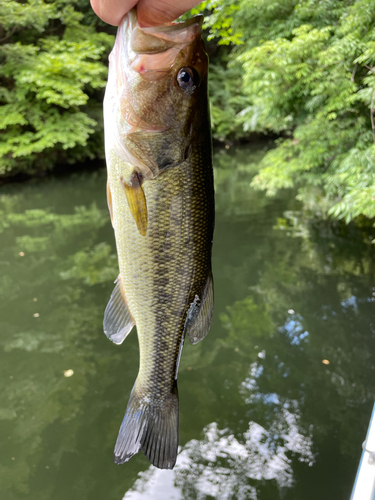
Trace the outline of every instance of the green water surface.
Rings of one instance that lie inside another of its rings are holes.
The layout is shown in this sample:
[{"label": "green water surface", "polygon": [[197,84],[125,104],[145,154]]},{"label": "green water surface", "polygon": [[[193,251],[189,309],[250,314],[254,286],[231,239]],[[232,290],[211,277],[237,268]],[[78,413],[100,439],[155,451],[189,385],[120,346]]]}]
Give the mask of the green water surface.
[{"label": "green water surface", "polygon": [[264,148],[218,150],[215,156],[216,222],[213,256],[215,291],[215,317],[209,335],[195,347],[186,342],[179,372],[180,416],[180,453],[174,471],[155,470],[141,452],[121,467],[112,462],[113,448],[138,367],[138,346],[135,330],[121,346],[113,345],[103,334],[102,319],[117,273],[115,243],[105,199],[106,174],[103,170],[0,187],[0,500],[177,500],[181,499],[320,500],[349,500],[375,396],[375,280],[375,257],[372,231],[319,219],[319,200],[313,199],[311,211],[302,210],[291,191],[272,199],[248,187]]}]

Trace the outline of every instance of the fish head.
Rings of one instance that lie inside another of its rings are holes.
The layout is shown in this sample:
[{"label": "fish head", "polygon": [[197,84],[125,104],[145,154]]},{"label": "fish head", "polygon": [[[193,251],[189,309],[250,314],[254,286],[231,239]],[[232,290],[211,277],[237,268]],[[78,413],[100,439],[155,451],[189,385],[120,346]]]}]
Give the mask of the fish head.
[{"label": "fish head", "polygon": [[191,153],[191,144],[198,144],[204,140],[210,140],[207,81],[208,77],[208,59],[201,36],[203,16],[196,16],[183,23],[178,23],[157,27],[141,28],[137,22],[136,11],[132,10],[124,19],[119,29],[114,49],[110,59],[110,77],[112,75],[112,89],[111,93],[116,122],[117,144],[133,161],[142,175],[147,178],[151,178],[167,168],[181,164]]}]

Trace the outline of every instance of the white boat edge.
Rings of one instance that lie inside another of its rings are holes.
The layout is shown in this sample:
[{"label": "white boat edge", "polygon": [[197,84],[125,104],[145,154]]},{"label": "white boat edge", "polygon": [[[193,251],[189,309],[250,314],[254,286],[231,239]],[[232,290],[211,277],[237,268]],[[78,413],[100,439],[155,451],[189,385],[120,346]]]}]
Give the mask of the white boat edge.
[{"label": "white boat edge", "polygon": [[351,499],[349,500],[375,500],[375,404],[374,404],[366,438],[362,446],[363,450],[352,492]]}]

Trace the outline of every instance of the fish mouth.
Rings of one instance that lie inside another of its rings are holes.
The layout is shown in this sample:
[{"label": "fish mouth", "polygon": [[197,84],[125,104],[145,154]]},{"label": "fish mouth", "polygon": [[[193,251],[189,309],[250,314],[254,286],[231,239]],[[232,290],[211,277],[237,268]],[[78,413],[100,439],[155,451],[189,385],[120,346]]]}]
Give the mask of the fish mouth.
[{"label": "fish mouth", "polygon": [[202,14],[193,16],[185,21],[173,22],[166,23],[162,25],[158,26],[144,27],[140,27],[137,17],[137,12],[136,8],[132,8],[125,17],[125,21],[127,24],[127,30],[132,31],[137,28],[147,34],[155,34],[159,33],[161,34],[165,33],[167,37],[181,37],[181,32],[187,30],[192,31],[191,27],[196,26],[192,29],[198,29],[200,34],[204,17]]},{"label": "fish mouth", "polygon": [[163,26],[140,28],[137,18],[135,8],[129,14],[127,31],[129,38],[129,47],[134,55],[130,64],[130,68],[138,72],[143,79],[151,81],[159,80],[167,75],[180,51],[195,40],[201,36],[201,32],[203,20],[203,15],[195,16],[185,21],[177,23],[170,23]]},{"label": "fish mouth", "polygon": [[136,20],[132,33],[132,47],[135,52],[140,53],[154,53],[161,52],[177,45],[185,45],[192,42],[198,36],[200,36],[203,22],[203,15],[198,15],[182,22],[169,23],[161,26],[141,28]]},{"label": "fish mouth", "polygon": [[[136,71],[143,80],[155,82],[168,76],[179,53],[195,40],[201,36],[203,16],[197,15],[183,22],[171,23],[160,26],[143,28],[139,26],[136,7],[126,15],[120,28],[123,32],[119,38],[122,42],[120,51],[125,55],[126,64],[130,70]],[[127,133],[142,130],[148,132],[165,132],[168,127],[151,125],[140,118],[134,110],[130,102],[128,88],[122,96],[122,105],[121,114],[130,127]],[[125,73],[118,83],[127,87]],[[117,74],[122,75],[120,66]],[[117,62],[121,62],[121,56]]]}]

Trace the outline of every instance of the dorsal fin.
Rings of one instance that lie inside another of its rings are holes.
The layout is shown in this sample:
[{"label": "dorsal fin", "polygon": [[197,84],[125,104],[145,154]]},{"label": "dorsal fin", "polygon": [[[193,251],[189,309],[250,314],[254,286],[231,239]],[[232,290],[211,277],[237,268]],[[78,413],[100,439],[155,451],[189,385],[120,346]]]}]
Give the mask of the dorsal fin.
[{"label": "dorsal fin", "polygon": [[185,328],[190,340],[193,345],[197,343],[207,335],[210,327],[213,313],[213,307],[214,299],[212,274],[210,271],[204,290],[202,298],[201,298],[196,295],[194,300],[189,309],[185,324]]},{"label": "dorsal fin", "polygon": [[121,277],[118,276],[115,287],[112,294],[105,311],[103,325],[106,336],[113,342],[117,344],[121,344],[130,332],[135,323],[135,322],[128,308],[122,286]]}]

